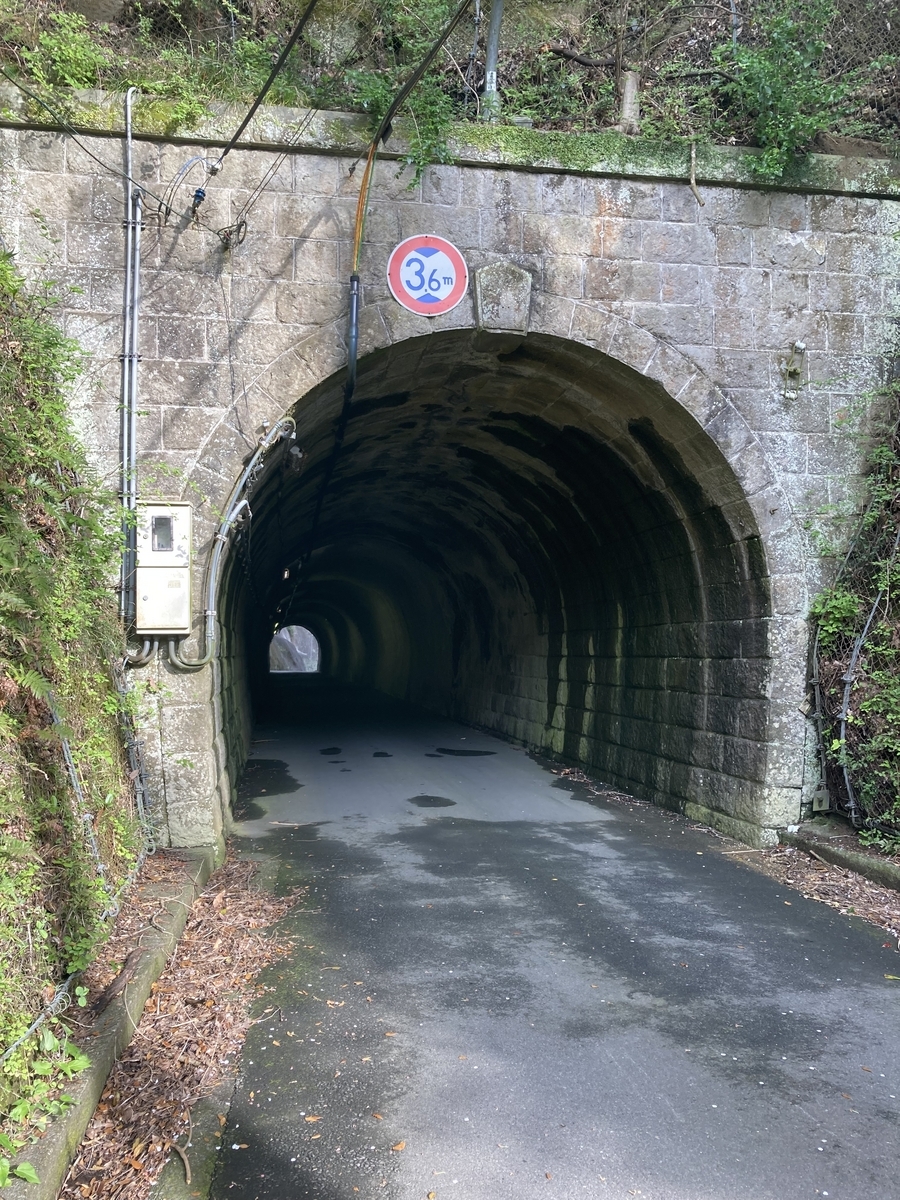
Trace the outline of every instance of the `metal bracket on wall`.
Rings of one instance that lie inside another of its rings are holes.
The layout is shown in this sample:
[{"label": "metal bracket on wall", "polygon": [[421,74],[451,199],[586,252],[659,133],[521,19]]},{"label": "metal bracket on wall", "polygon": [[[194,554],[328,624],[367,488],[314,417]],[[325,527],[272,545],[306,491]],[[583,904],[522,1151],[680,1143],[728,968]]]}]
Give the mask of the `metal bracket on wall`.
[{"label": "metal bracket on wall", "polygon": [[781,373],[784,381],[783,398],[787,401],[797,400],[802,384],[802,379],[806,350],[805,343],[798,341],[791,346],[790,355],[781,365]]}]

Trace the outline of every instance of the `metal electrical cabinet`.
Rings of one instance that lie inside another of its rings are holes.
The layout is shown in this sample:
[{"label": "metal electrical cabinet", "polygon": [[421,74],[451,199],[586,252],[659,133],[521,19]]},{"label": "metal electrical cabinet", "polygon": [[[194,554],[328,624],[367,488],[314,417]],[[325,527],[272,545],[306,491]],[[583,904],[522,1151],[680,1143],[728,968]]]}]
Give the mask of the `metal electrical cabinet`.
[{"label": "metal electrical cabinet", "polygon": [[190,504],[160,504],[138,504],[136,526],[136,609],[135,632],[140,635],[186,636],[191,632],[192,614],[191,581],[191,556],[192,510]]}]

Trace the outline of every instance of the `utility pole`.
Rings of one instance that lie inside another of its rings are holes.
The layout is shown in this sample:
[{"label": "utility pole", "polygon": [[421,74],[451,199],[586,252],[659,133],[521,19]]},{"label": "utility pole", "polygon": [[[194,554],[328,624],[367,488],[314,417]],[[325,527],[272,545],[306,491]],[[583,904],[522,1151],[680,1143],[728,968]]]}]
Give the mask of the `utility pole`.
[{"label": "utility pole", "polygon": [[483,119],[487,121],[496,121],[499,116],[500,101],[497,83],[497,68],[498,64],[500,31],[504,8],[504,0],[492,0],[486,44],[485,71],[485,79],[482,111]]}]

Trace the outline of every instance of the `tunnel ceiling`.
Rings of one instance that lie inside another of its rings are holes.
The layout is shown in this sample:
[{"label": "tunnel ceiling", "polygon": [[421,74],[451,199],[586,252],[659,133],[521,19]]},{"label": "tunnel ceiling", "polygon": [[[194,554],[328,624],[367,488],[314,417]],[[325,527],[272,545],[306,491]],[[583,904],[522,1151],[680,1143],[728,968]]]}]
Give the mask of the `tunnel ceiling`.
[{"label": "tunnel ceiling", "polygon": [[467,331],[417,338],[363,359],[343,446],[332,457],[344,378],[336,376],[302,399],[294,411],[302,460],[285,452],[274,458],[252,496],[252,532],[242,534],[229,576],[228,603],[237,613],[257,680],[276,624],[306,624],[321,642],[323,673],[388,692],[596,767],[658,798],[684,793],[709,734],[720,740],[706,767],[729,774],[724,755],[728,738],[744,747],[736,778],[758,774],[766,728],[758,705],[765,688],[766,571],[751,512],[722,453],[686,412],[655,383],[597,353],[552,338],[487,335]]}]

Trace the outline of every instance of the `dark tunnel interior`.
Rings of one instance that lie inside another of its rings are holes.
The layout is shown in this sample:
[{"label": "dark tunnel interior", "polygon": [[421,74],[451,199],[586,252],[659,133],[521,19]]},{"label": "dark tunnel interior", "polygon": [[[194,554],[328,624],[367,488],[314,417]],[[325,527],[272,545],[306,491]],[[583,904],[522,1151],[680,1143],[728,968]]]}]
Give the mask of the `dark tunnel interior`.
[{"label": "dark tunnel interior", "polygon": [[331,461],[345,378],[338,373],[296,404],[298,455],[286,444],[271,457],[251,496],[252,521],[240,531],[229,560],[219,611],[224,631],[221,689],[231,761],[243,764],[253,715],[263,711],[269,693],[269,644],[276,627],[306,626],[320,643],[320,679],[377,692],[489,730],[589,770],[610,784],[676,808],[713,784],[721,795],[742,792],[762,779],[765,771],[768,579],[753,515],[723,454],[688,413],[654,382],[602,354],[558,339],[456,331],[411,339],[360,360],[358,384],[340,454]]}]

